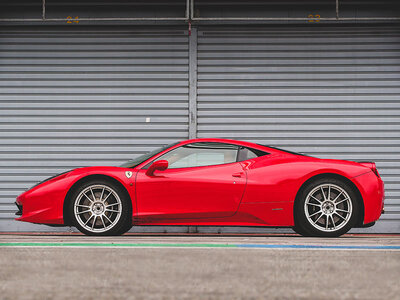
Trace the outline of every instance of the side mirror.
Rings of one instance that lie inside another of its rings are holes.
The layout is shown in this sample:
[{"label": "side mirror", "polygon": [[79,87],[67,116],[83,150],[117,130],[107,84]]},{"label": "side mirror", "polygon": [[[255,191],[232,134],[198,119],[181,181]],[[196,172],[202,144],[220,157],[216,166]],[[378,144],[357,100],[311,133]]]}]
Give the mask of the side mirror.
[{"label": "side mirror", "polygon": [[148,176],[154,176],[154,172],[157,170],[159,171],[163,171],[167,169],[168,167],[168,161],[164,160],[158,160],[151,164],[149,168],[147,169],[146,174]]}]

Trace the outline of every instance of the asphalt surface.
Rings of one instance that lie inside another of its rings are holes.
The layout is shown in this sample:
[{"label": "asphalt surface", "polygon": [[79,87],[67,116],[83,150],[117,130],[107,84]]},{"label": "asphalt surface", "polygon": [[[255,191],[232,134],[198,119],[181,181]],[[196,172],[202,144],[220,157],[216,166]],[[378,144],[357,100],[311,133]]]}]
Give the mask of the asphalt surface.
[{"label": "asphalt surface", "polygon": [[75,234],[67,235],[46,235],[0,234],[0,299],[215,299],[400,299],[400,235],[348,235],[335,239],[304,238],[296,235],[183,235],[179,236],[130,234],[119,237],[88,237]]}]

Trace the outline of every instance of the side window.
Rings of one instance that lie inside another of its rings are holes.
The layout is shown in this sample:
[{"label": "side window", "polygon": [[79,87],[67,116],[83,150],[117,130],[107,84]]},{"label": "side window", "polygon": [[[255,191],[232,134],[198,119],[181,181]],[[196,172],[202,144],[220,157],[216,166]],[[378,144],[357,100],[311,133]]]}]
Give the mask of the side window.
[{"label": "side window", "polygon": [[238,160],[236,161],[243,161],[254,158],[270,154],[266,152],[260,150],[242,147],[239,150],[238,156]]},{"label": "side window", "polygon": [[161,156],[156,160],[167,160],[169,164],[168,169],[194,167],[216,165],[231,163],[236,162],[238,150],[238,146],[234,145],[220,143],[200,142],[182,146],[171,151]]}]

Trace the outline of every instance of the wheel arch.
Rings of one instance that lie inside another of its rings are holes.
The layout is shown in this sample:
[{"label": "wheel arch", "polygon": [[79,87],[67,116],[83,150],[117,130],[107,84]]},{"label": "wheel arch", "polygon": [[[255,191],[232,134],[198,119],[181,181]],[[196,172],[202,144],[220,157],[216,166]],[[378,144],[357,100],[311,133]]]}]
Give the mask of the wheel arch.
[{"label": "wheel arch", "polygon": [[[362,226],[364,218],[364,203],[361,193],[357,187],[351,180],[344,176],[339,174],[333,173],[320,173],[320,174],[312,176],[303,183],[297,193],[295,199],[293,209],[293,214],[295,219],[296,217],[296,213],[295,212],[297,208],[297,204],[301,194],[304,189],[311,183],[317,180],[324,178],[333,178],[342,181],[350,186],[357,196],[357,199],[359,203],[359,210],[358,219],[355,225],[356,226]],[[294,219],[296,225],[296,219],[295,220]]]},{"label": "wheel arch", "polygon": [[102,174],[92,174],[81,178],[74,183],[70,188],[67,193],[64,199],[63,206],[63,213],[64,225],[71,225],[71,217],[68,211],[67,206],[68,203],[71,199],[71,197],[75,189],[88,182],[96,180],[104,180],[114,184],[118,186],[128,199],[131,199],[128,202],[130,206],[129,208],[132,213],[132,200],[129,194],[129,193],[125,187],[121,182],[114,178],[110,176]]}]

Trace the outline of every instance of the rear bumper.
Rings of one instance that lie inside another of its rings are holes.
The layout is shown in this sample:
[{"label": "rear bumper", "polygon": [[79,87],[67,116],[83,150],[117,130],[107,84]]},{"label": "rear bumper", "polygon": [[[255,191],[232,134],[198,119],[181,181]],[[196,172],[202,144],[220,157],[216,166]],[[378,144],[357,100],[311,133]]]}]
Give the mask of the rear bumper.
[{"label": "rear bumper", "polygon": [[377,221],[380,217],[384,210],[384,201],[385,197],[384,186],[382,179],[377,177],[372,171],[356,177],[352,179],[355,184],[359,190],[363,199],[364,207],[364,217],[363,224],[368,224]]}]

